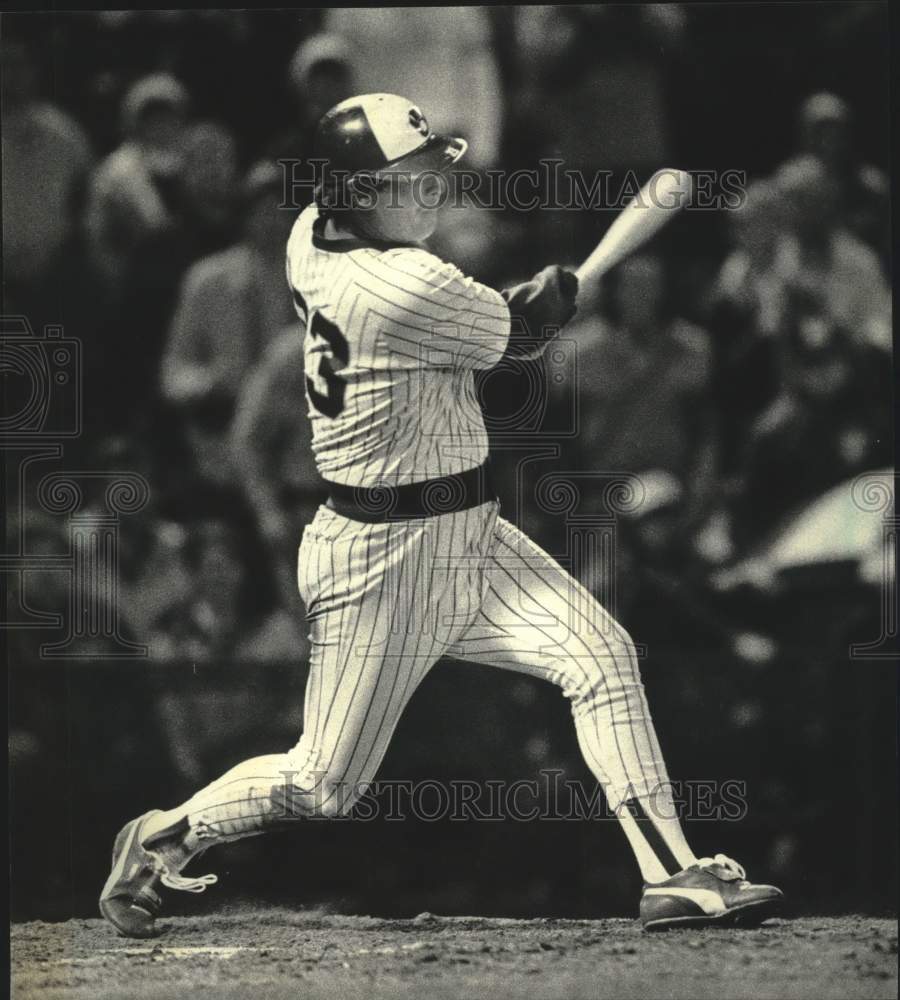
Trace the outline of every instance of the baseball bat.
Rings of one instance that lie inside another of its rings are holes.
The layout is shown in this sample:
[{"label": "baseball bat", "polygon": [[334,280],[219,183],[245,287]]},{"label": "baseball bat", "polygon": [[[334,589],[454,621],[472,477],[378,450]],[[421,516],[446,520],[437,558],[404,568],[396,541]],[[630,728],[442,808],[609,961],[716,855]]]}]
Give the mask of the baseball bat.
[{"label": "baseball bat", "polygon": [[691,177],[686,171],[673,168],[664,168],[655,173],[618,215],[597,246],[575,272],[581,286],[590,286],[609,270],[645,243],[669,221],[687,203],[691,190]]}]

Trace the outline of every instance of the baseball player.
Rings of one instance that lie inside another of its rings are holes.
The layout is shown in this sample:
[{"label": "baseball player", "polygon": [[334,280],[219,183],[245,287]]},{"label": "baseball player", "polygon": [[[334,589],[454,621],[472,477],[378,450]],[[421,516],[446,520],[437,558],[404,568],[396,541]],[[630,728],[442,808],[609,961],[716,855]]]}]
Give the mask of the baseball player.
[{"label": "baseball player", "polygon": [[759,921],[771,913],[782,897],[775,887],[749,884],[741,867],[723,855],[697,859],[684,838],[644,694],[632,641],[587,591],[516,527],[501,517],[490,473],[487,436],[474,389],[474,375],[510,357],[538,359],[555,333],[574,313],[578,279],[558,266],[548,267],[527,283],[500,294],[431,254],[423,244],[436,227],[439,187],[446,171],[466,150],[465,140],[434,134],[418,106],[394,94],[369,94],[345,100],[323,116],[316,133],[316,156],[327,163],[314,201],[297,219],[287,247],[287,278],[303,326],[307,401],[316,463],[330,496],[303,533],[298,562],[299,588],[307,610],[312,650],[302,735],[293,750],[244,761],[176,808],[151,811],[125,825],[114,842],[112,870],[100,897],[101,912],[123,935],[155,936],[161,888],[199,892],[216,881],[216,875],[184,876],[188,862],[212,845],[250,837],[307,817],[345,815],[375,775],[403,709],[431,666],[444,655],[526,673],[555,683],[570,701],[580,748],[631,844],[645,883],[639,912],[646,928]]}]

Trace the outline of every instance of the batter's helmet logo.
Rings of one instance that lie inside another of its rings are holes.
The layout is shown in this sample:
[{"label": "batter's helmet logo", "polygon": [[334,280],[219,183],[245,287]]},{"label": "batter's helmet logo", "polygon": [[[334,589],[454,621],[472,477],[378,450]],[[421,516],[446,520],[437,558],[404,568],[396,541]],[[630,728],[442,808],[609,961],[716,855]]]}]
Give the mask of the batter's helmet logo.
[{"label": "batter's helmet logo", "polygon": [[418,108],[412,107],[409,111],[409,122],[420,134],[427,137],[429,134],[429,128],[425,117]]}]

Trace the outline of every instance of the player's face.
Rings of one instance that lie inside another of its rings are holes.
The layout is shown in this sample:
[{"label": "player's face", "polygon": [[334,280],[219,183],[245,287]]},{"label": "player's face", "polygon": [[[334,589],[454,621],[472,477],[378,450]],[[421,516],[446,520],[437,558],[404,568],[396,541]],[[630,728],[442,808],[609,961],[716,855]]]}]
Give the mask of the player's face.
[{"label": "player's face", "polygon": [[384,180],[377,190],[373,207],[363,214],[364,226],[370,234],[376,235],[382,240],[413,243],[423,241],[432,235],[438,223],[438,210],[444,200],[443,196],[446,190],[446,180],[437,172],[415,173],[403,169],[384,175]]}]

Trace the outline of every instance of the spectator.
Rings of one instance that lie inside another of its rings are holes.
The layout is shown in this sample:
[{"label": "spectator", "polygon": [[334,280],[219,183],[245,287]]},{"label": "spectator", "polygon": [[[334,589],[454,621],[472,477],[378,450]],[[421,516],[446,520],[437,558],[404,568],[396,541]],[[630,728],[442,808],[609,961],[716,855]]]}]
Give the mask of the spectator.
[{"label": "spectator", "polygon": [[282,192],[281,172],[271,163],[261,163],[250,170],[244,185],[242,239],[236,246],[197,262],[185,276],[162,366],[162,389],[164,397],[183,417],[186,439],[195,472],[201,481],[228,488],[236,480],[228,434],[240,386],[271,340],[293,317],[293,306],[284,281],[283,250],[294,214],[279,208]]},{"label": "spectator", "polygon": [[[149,538],[139,553],[129,552],[131,569],[139,571],[131,578],[119,582],[120,603],[126,620],[133,633],[149,646],[150,658],[156,660],[178,659],[180,650],[176,636],[160,626],[192,598],[192,580],[186,561],[187,533],[183,525],[151,515],[143,527]],[[135,555],[140,555],[140,561],[133,560]]]},{"label": "spectator", "polygon": [[[16,513],[8,518],[10,536],[15,532],[26,543],[28,555],[35,560],[26,571],[9,574],[9,585],[5,595],[10,663],[41,662],[45,657],[44,647],[56,647],[56,656],[63,655],[76,659],[115,659],[123,654],[123,642],[140,643],[145,642],[140,616],[132,617],[134,592],[119,572],[120,558],[126,559],[131,554],[124,545],[117,551],[114,544],[112,560],[107,562],[94,551],[85,551],[85,562],[98,571],[93,577],[90,567],[79,580],[72,570],[74,546],[72,522],[65,516],[46,514],[35,505],[23,514]],[[77,522],[80,532],[95,539],[104,535],[110,524],[107,504],[82,497],[86,502],[79,508]],[[67,633],[59,627],[65,621]]]},{"label": "spectator", "polygon": [[298,323],[288,327],[269,345],[253,375],[247,381],[238,402],[233,429],[234,463],[256,517],[260,534],[269,547],[283,607],[297,607],[299,603],[296,581],[296,552],[303,526],[311,521],[317,507],[325,499],[312,455],[311,431],[304,401],[303,336]]},{"label": "spectator", "polygon": [[799,156],[810,155],[817,159],[837,188],[839,223],[877,252],[885,265],[890,257],[890,227],[889,182],[883,171],[872,165],[861,162],[854,144],[852,115],[847,104],[834,94],[825,92],[812,95],[801,105],[798,124],[799,140]]},{"label": "spectator", "polygon": [[355,76],[351,47],[340,35],[319,33],[304,40],[293,55],[288,68],[288,87],[297,115],[294,129],[287,134],[293,146],[286,149],[285,155],[296,155],[309,152],[315,128],[319,120],[329,109],[355,92]]},{"label": "spectator", "polygon": [[[40,662],[39,652],[42,645],[59,641],[58,616],[65,614],[70,598],[72,585],[71,574],[64,564],[56,568],[51,565],[36,572],[6,572],[5,613],[7,622],[6,647],[9,663]],[[43,512],[35,505],[26,510],[9,509],[5,518],[7,551],[25,548],[34,557],[36,566],[42,561],[50,563],[53,558],[64,560],[72,549],[65,519]],[[16,627],[16,622],[28,622],[27,627]]]},{"label": "spectator", "polygon": [[470,142],[469,164],[483,168],[497,163],[503,127],[504,108],[499,72],[491,41],[491,22],[485,9],[477,7],[382,7],[378,8],[329,8],[325,21],[327,29],[345,37],[355,48],[359,90],[363,92],[389,92],[404,95],[429,111],[431,128],[444,134],[461,135]]},{"label": "spectator", "polygon": [[[535,167],[540,160],[559,160],[565,170],[581,174],[580,207],[610,205],[627,180],[634,193],[636,177],[642,181],[671,158],[673,124],[679,116],[670,113],[669,100],[684,72],[671,73],[672,60],[680,50],[684,35],[684,14],[679,4],[522,5],[515,9],[515,26],[518,55],[518,81],[507,130],[506,158],[518,166]],[[535,212],[531,239],[542,246],[550,260],[576,251],[584,255],[596,244],[596,217],[593,211],[562,210]],[[563,201],[576,195],[571,182],[560,187]],[[606,180],[595,185],[601,170]]]},{"label": "spectator", "polygon": [[187,124],[188,96],[183,86],[170,75],[158,74],[146,77],[133,85],[125,95],[122,108],[122,128],[126,139],[99,167],[93,181],[89,200],[87,220],[94,258],[114,293],[135,252],[148,236],[171,227],[175,221],[175,206]]},{"label": "spectator", "polygon": [[135,253],[123,281],[128,312],[142,322],[142,331],[153,337],[158,327],[168,328],[180,284],[186,270],[195,261],[231,246],[237,237],[238,188],[239,188],[236,139],[227,129],[213,122],[201,122],[186,129],[183,142],[182,164],[171,199],[171,225],[147,235]]},{"label": "spectator", "polygon": [[681,319],[667,315],[664,268],[659,258],[638,255],[620,265],[611,288],[611,322],[593,314],[567,328],[565,336],[575,341],[579,372],[590,373],[576,385],[559,385],[554,392],[578,393],[579,430],[574,458],[579,468],[640,473],[650,469],[666,471],[686,486],[687,494],[683,509],[688,522],[698,515],[714,486],[715,437],[710,388],[710,346],[707,332]]},{"label": "spectator", "polygon": [[739,548],[748,546],[768,533],[799,506],[816,498],[834,485],[864,471],[891,464],[890,368],[879,349],[863,343],[821,311],[821,299],[794,291],[789,302],[789,322],[785,332],[784,389],[754,425],[736,484],[732,537]]},{"label": "spectator", "polygon": [[341,36],[319,32],[303,41],[296,51],[290,62],[288,74],[290,90],[300,115],[301,122],[309,135],[321,117],[333,106],[354,94],[354,73],[350,47]]},{"label": "spectator", "polygon": [[147,234],[136,248],[122,275],[118,329],[110,336],[104,360],[111,374],[104,395],[104,408],[115,426],[132,426],[138,433],[147,434],[152,428],[164,439],[167,434],[158,383],[145,377],[147,372],[159,370],[181,283],[188,268],[199,259],[220,251],[236,239],[237,193],[238,188],[236,143],[230,132],[215,123],[204,122],[187,129],[184,140],[182,169],[172,196],[170,225]]},{"label": "spectator", "polygon": [[763,337],[778,333],[781,309],[781,286],[773,270],[777,246],[788,222],[784,194],[771,181],[763,180],[749,185],[743,205],[728,217],[733,248],[721,267],[714,295],[717,305],[725,306],[731,314],[729,319],[741,326],[748,326]]},{"label": "spectator", "polygon": [[840,326],[859,341],[890,352],[892,346],[890,289],[885,280],[876,254],[840,224],[840,187],[818,159],[808,156],[792,161],[779,170],[775,180],[788,202],[789,228],[779,241],[776,256],[776,273],[789,289],[798,289],[819,300],[827,320]]},{"label": "spectator", "polygon": [[[670,142],[666,98],[665,67],[680,45],[684,34],[684,14],[679,4],[643,4],[633,5],[522,6],[517,12],[516,25],[524,93],[519,103],[517,131],[532,135],[526,146],[536,141],[541,155],[564,156],[567,166],[589,171],[600,169],[650,171],[665,161]],[[548,99],[553,105],[553,114],[547,114]]]},{"label": "spectator", "polygon": [[237,145],[235,137],[227,128],[215,122],[205,121],[192,126],[185,137],[184,158],[179,199],[183,216],[182,226],[192,260],[214,252],[231,242],[236,234],[234,228],[239,183]]},{"label": "spectator", "polygon": [[685,519],[680,509],[684,498],[683,486],[673,476],[660,470],[651,470],[641,475],[642,503],[622,517],[617,540],[618,567],[616,595],[623,623],[646,643],[651,657],[671,655],[683,656],[685,650],[711,651],[753,665],[768,663],[777,649],[769,637],[747,629],[747,622],[729,621],[712,598],[707,581],[707,567],[699,558],[691,536],[679,530]]},{"label": "spectator", "polygon": [[783,314],[783,286],[774,270],[776,249],[785,225],[784,197],[770,181],[757,181],[748,188],[745,201],[740,209],[729,216],[733,248],[721,267],[709,304],[709,321],[713,335],[713,381],[721,432],[722,472],[728,473],[744,447],[746,434],[755,419],[777,390],[777,341]]},{"label": "spectator", "polygon": [[278,606],[259,601],[259,585],[244,554],[241,534],[235,525],[227,520],[206,519],[190,526],[186,554],[190,583],[187,597],[171,605],[157,620],[158,633],[155,648],[171,658],[195,662],[237,661],[294,660],[304,655],[306,648],[299,617]]},{"label": "spectator", "polygon": [[70,116],[52,103],[38,99],[37,72],[31,48],[25,41],[5,36],[2,43],[2,184],[4,288],[6,311],[27,314],[38,329],[44,320],[62,321],[63,314],[48,307],[47,297],[54,297],[61,283],[76,285],[75,270],[79,273],[79,215],[92,155],[84,131]]},{"label": "spectator", "polygon": [[313,201],[313,184],[315,172],[310,162],[316,125],[326,111],[355,92],[355,76],[349,45],[338,35],[318,33],[305,40],[297,49],[290,63],[288,74],[288,84],[296,118],[292,127],[281,133],[269,147],[269,154],[273,160],[287,159],[292,162],[292,178],[294,182],[292,205],[300,209]]}]

